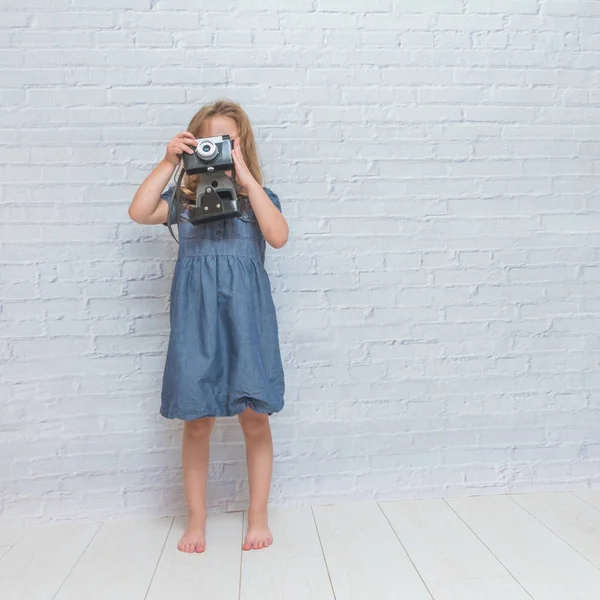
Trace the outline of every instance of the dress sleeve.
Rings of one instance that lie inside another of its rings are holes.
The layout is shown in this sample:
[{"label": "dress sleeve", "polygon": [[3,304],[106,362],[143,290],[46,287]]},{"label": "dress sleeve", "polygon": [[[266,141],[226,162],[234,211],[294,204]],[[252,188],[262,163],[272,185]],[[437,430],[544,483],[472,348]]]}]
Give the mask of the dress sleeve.
[{"label": "dress sleeve", "polygon": [[282,212],[281,204],[278,195],[268,188],[265,187],[264,190],[265,192],[279,211]]},{"label": "dress sleeve", "polygon": [[[174,192],[176,186],[170,186],[161,194],[160,198],[168,203],[171,202]],[[177,214],[175,203],[173,202],[170,207],[171,215],[171,222],[174,223],[176,222]],[[166,221],[163,225],[167,225]]]}]

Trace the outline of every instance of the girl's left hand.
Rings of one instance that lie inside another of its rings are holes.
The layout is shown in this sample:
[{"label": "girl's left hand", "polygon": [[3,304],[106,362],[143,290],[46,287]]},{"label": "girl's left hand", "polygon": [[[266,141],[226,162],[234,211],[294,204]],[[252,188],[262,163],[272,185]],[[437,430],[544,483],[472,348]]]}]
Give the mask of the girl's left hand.
[{"label": "girl's left hand", "polygon": [[246,189],[256,182],[256,181],[248,168],[246,164],[241,150],[239,138],[234,141],[232,152],[232,157],[234,162],[236,175],[236,180],[239,184],[241,186]]}]

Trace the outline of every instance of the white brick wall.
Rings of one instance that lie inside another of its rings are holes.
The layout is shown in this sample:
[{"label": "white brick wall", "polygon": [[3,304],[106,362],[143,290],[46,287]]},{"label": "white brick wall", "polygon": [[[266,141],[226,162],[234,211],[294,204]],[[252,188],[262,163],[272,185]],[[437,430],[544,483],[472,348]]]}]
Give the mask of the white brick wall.
[{"label": "white brick wall", "polygon": [[[559,0],[227,0],[196,2],[177,0],[2,0],[0,19],[0,178],[2,238],[0,509],[2,518],[101,518],[124,514],[170,514],[181,510],[180,427],[157,416],[161,375],[168,332],[167,300],[176,249],[164,228],[128,223],[126,208],[138,184],[162,155],[166,142],[204,102],[225,95],[243,103],[253,118],[270,184],[280,195],[293,232],[289,246],[269,257],[288,383],[287,410],[273,420],[277,452],[272,501],[284,503],[584,487],[599,484],[600,438],[600,266],[600,1]],[[220,422],[214,437],[210,493],[212,508],[239,508],[246,498],[244,454],[240,430],[234,420]]]}]

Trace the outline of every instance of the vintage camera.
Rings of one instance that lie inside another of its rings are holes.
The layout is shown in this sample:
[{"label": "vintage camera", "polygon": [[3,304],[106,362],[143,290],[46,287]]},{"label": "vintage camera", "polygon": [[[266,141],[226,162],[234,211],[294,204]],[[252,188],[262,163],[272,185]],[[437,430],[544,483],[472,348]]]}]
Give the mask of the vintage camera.
[{"label": "vintage camera", "polygon": [[202,173],[210,173],[216,171],[228,170],[233,168],[232,147],[232,141],[228,135],[199,139],[196,140],[198,144],[193,154],[183,153],[184,170],[190,175]]},{"label": "vintage camera", "polygon": [[[235,170],[232,155],[232,142],[228,135],[197,139],[198,144],[193,154],[183,153],[183,159],[184,167],[179,176],[171,202],[175,204],[174,214],[169,208],[167,223],[169,231],[176,241],[178,241],[172,230],[172,224],[178,222],[184,207],[184,202],[181,187],[182,181],[185,174],[199,176],[195,205],[188,206],[188,220],[194,225],[200,225],[213,221],[242,216],[239,206],[235,180]],[[229,169],[232,173],[231,179],[223,172]]]}]

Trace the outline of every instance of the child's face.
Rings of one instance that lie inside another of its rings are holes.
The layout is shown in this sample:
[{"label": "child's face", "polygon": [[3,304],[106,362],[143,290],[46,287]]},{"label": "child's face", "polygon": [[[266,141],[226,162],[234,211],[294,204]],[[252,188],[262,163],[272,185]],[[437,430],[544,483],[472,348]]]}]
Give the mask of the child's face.
[{"label": "child's face", "polygon": [[[238,136],[238,129],[234,120],[228,117],[216,116],[204,123],[201,133],[201,137],[214,137],[228,135],[233,143]],[[225,171],[225,173],[228,177],[232,177],[232,171]]]}]

